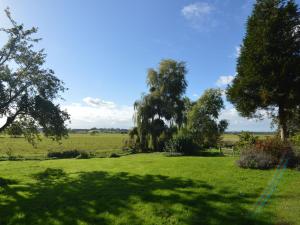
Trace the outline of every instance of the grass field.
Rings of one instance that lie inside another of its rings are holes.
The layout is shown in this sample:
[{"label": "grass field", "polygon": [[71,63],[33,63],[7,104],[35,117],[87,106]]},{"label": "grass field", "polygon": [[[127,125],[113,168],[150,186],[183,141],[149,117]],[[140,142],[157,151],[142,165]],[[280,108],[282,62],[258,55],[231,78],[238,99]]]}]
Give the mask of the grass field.
[{"label": "grass field", "polygon": [[268,225],[300,225],[300,171],[284,170],[281,179],[275,179],[274,185],[270,186],[268,190],[272,193],[266,204],[255,205],[277,171],[273,170],[265,171],[240,169],[235,164],[235,158],[231,157],[167,157],[162,154],[154,153],[124,156],[120,158],[102,158],[83,160],[74,159],[64,160],[29,161],[6,161],[0,162],[0,224],[21,224],[50,225],[119,224],[139,225],[144,224],[183,224],[208,225],[213,224],[236,225],[251,225],[255,224]]},{"label": "grass field", "polygon": [[[43,138],[41,142],[38,142],[37,148],[35,148],[25,140],[22,137],[18,138],[12,138],[8,136],[0,136],[0,158],[5,159],[8,155],[7,153],[11,154],[14,156],[21,156],[28,159],[44,159],[49,151],[77,150],[82,150],[91,152],[95,154],[99,157],[104,157],[108,155],[112,152],[118,153],[122,153],[122,148],[124,141],[129,136],[126,134],[104,134],[91,135],[87,134],[70,134],[67,139],[63,139],[61,143],[56,142],[46,138]],[[225,134],[222,140],[229,142],[235,142],[239,139],[237,135],[233,134]],[[266,137],[262,135],[261,138]]]},{"label": "grass field", "polygon": [[17,138],[12,138],[8,136],[0,136],[0,157],[6,157],[8,152],[15,156],[20,156],[32,158],[44,158],[49,151],[77,150],[83,150],[92,152],[98,155],[106,155],[112,152],[121,152],[122,147],[124,139],[128,136],[124,134],[101,134],[97,135],[81,134],[70,134],[67,139],[63,139],[61,143],[56,142],[51,140],[52,139],[43,138],[41,142],[38,143],[37,148],[35,148],[30,144],[25,141],[23,137]]}]

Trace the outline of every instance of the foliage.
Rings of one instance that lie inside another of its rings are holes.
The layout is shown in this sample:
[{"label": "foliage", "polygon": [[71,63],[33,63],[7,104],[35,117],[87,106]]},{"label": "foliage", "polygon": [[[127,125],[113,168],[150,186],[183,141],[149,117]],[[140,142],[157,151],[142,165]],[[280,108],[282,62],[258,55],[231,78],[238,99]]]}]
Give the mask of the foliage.
[{"label": "foliage", "polygon": [[240,153],[241,151],[242,150],[255,144],[258,139],[258,137],[253,135],[252,133],[248,132],[242,132],[237,136],[239,137],[239,141],[234,145],[234,149],[233,149],[235,153]]},{"label": "foliage", "polygon": [[76,158],[80,156],[81,155],[81,151],[75,150],[67,150],[65,151],[56,151],[50,152],[46,155],[50,158],[59,158],[57,159],[63,158],[61,159],[66,158]]},{"label": "foliage", "polygon": [[119,158],[121,156],[116,153],[110,153],[109,158]]},{"label": "foliage", "polygon": [[6,118],[6,122],[0,128],[0,132],[12,125],[16,121],[20,122],[22,128],[26,135],[25,136],[29,142],[34,143],[34,139],[37,137],[38,129],[42,128],[44,135],[52,138],[58,140],[67,135],[67,130],[65,123],[69,118],[68,114],[60,109],[60,106],[54,103],[57,98],[61,98],[59,94],[65,90],[63,83],[55,75],[53,70],[45,68],[45,63],[46,55],[43,50],[37,50],[36,44],[41,40],[32,36],[37,32],[37,28],[33,28],[26,30],[23,25],[18,24],[12,18],[8,8],[5,12],[11,24],[11,28],[1,28],[0,32],[8,36],[6,44],[0,50],[0,116]]},{"label": "foliage", "polygon": [[22,135],[23,133],[23,131],[20,123],[18,122],[16,122],[12,124],[6,129],[7,134],[10,135],[10,136],[15,138]]},{"label": "foliage", "polygon": [[277,160],[272,155],[268,154],[265,152],[258,152],[254,149],[249,146],[247,150],[242,151],[242,153],[239,160],[238,161],[238,165],[243,168],[262,169],[267,169],[274,168],[277,164]]},{"label": "foliage", "polygon": [[290,136],[294,136],[298,133],[300,132],[300,107],[299,105],[296,109],[292,110],[289,111],[289,116],[287,120],[287,131],[289,135]]},{"label": "foliage", "polygon": [[187,133],[181,132],[179,132],[179,133],[166,143],[164,150],[169,153],[172,154],[180,153],[186,155],[190,155],[194,154],[197,149],[197,147],[195,143],[194,142],[192,135]]},{"label": "foliage", "polygon": [[291,139],[292,142],[296,145],[300,146],[300,133],[298,133],[294,135]]},{"label": "foliage", "polygon": [[222,96],[221,90],[217,89],[207,89],[204,93],[195,104],[188,113],[187,120],[187,129],[192,135],[195,142],[198,146],[203,148],[212,147],[216,147],[221,140],[221,136],[224,132],[228,125],[228,122],[225,120],[218,121],[218,119],[221,109],[224,108],[224,104],[221,96]]},{"label": "foliage", "polygon": [[170,59],[161,61],[157,70],[149,69],[147,78],[147,82],[149,89],[149,93],[142,96],[141,100],[135,102],[134,106],[135,110],[135,122],[136,126],[130,134],[131,142],[136,142],[133,147],[143,151],[161,151],[164,144],[162,140],[167,137],[171,138],[170,132],[176,131],[177,127],[181,127],[184,122],[184,111],[185,103],[184,105],[183,95],[186,89],[187,85],[185,78],[186,73],[185,64],[182,62],[178,62]]},{"label": "foliage", "polygon": [[[287,122],[290,112],[299,107],[300,97],[300,36],[300,15],[298,7],[293,0],[258,0],[255,5],[252,14],[248,19],[246,35],[244,39],[237,65],[237,75],[227,90],[227,96],[229,101],[234,105],[241,115],[249,118],[260,117],[259,113],[262,110],[267,110],[273,118],[277,119],[281,132],[281,138],[285,139],[288,131]],[[274,112],[278,110],[278,114]]]},{"label": "foliage", "polygon": [[75,158],[80,159],[88,159],[93,157],[94,155],[92,153],[85,151],[80,151],[80,155],[79,155]]},{"label": "foliage", "polygon": [[290,144],[282,140],[277,137],[271,137],[273,138],[268,138],[261,140],[256,140],[254,144],[245,146],[241,152],[240,157],[238,164],[242,167],[247,168],[266,169],[273,168],[281,163],[282,161],[287,160],[287,167],[295,167],[298,163],[298,159],[293,150]]}]

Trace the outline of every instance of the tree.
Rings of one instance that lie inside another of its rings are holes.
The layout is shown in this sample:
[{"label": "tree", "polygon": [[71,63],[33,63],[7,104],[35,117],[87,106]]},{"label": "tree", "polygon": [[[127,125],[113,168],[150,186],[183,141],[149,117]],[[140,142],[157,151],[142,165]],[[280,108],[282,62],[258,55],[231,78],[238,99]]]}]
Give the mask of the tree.
[{"label": "tree", "polygon": [[37,50],[35,45],[40,39],[31,37],[37,32],[37,28],[25,29],[23,24],[18,24],[12,18],[8,9],[4,10],[11,24],[11,28],[1,28],[0,31],[8,36],[7,42],[0,50],[0,116],[7,119],[2,127],[0,127],[0,133],[17,121],[20,122],[25,130],[29,132],[27,135],[29,141],[33,140],[32,137],[36,135],[40,127],[45,135],[57,140],[67,135],[67,130],[65,123],[69,118],[67,112],[61,110],[59,105],[54,103],[57,98],[61,98],[59,94],[65,90],[63,82],[56,77],[53,70],[44,68],[46,55],[43,50]]},{"label": "tree", "polygon": [[278,120],[279,127],[282,140],[287,139],[287,121],[292,111],[300,105],[300,14],[297,6],[293,0],[257,0],[252,15],[248,18],[246,35],[241,46],[241,53],[237,62],[237,75],[227,90],[228,101],[232,102],[241,115],[250,118],[259,117],[260,110],[266,110],[270,113],[271,117]]},{"label": "tree", "polygon": [[23,133],[22,127],[20,123],[16,122],[12,124],[7,128],[7,134],[10,135],[10,136],[15,138],[22,135]]},{"label": "tree", "polygon": [[221,111],[224,107],[224,103],[223,103],[221,90],[217,89],[207,89],[204,93],[195,104],[188,113],[187,122],[187,131],[192,133],[192,135],[196,143],[201,147],[216,147],[220,140],[221,136],[225,131],[229,123],[225,120],[218,121],[219,116]]},{"label": "tree", "polygon": [[179,128],[184,122],[184,108],[185,106],[183,98],[187,85],[185,78],[186,72],[185,65],[184,63],[168,59],[160,62],[158,70],[153,69],[149,69],[147,77],[147,82],[149,89],[149,93],[142,96],[141,100],[135,102],[134,106],[135,110],[135,120],[136,128],[135,130],[138,137],[136,139],[139,144],[139,147],[144,151],[148,150],[149,148],[153,150],[162,150],[161,142],[162,142],[171,137],[171,133],[178,127]]}]

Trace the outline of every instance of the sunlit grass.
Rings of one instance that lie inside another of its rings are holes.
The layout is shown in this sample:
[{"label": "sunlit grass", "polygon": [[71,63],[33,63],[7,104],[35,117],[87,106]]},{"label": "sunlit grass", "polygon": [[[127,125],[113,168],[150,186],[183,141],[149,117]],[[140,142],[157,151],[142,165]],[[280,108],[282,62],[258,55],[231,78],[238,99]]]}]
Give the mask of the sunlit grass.
[{"label": "sunlit grass", "polygon": [[235,158],[231,157],[168,157],[158,153],[125,156],[120,158],[111,158],[80,160],[76,159],[68,160],[28,161],[20,162],[0,162],[0,175],[3,184],[0,188],[0,224],[106,224],[193,224],[197,225],[224,224],[247,225],[258,224],[265,225],[288,224],[299,225],[300,199],[300,175],[298,171],[286,170],[278,187],[274,187],[274,193],[258,215],[253,214],[256,202],[267,186],[275,172],[274,170],[265,171],[240,169],[235,164]]}]

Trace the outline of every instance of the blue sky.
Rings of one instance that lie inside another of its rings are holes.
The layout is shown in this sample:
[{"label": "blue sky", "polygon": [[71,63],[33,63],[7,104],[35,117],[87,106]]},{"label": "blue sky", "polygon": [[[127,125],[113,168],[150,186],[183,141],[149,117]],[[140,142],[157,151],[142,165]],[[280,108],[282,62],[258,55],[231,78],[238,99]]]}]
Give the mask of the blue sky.
[{"label": "blue sky", "polygon": [[[47,50],[47,66],[55,70],[57,76],[63,80],[69,89],[64,95],[65,100],[61,105],[71,113],[72,121],[70,126],[74,128],[105,127],[132,127],[133,102],[140,97],[141,93],[147,91],[145,81],[147,68],[156,67],[161,59],[168,58],[185,61],[187,66],[188,72],[187,78],[188,82],[187,96],[195,100],[206,89],[212,87],[219,87],[224,88],[235,74],[236,56],[244,34],[246,20],[252,9],[253,0],[213,0],[209,1],[167,0],[100,0],[46,0],[42,1],[32,0],[0,0],[0,16],[1,26],[8,24],[3,11],[8,5],[14,18],[28,27],[35,26],[39,27],[38,36],[44,39],[38,46]],[[222,118],[228,119],[231,124],[228,130],[270,130],[269,120],[259,121],[241,119],[230,104],[226,103],[226,108],[222,114]]]}]

